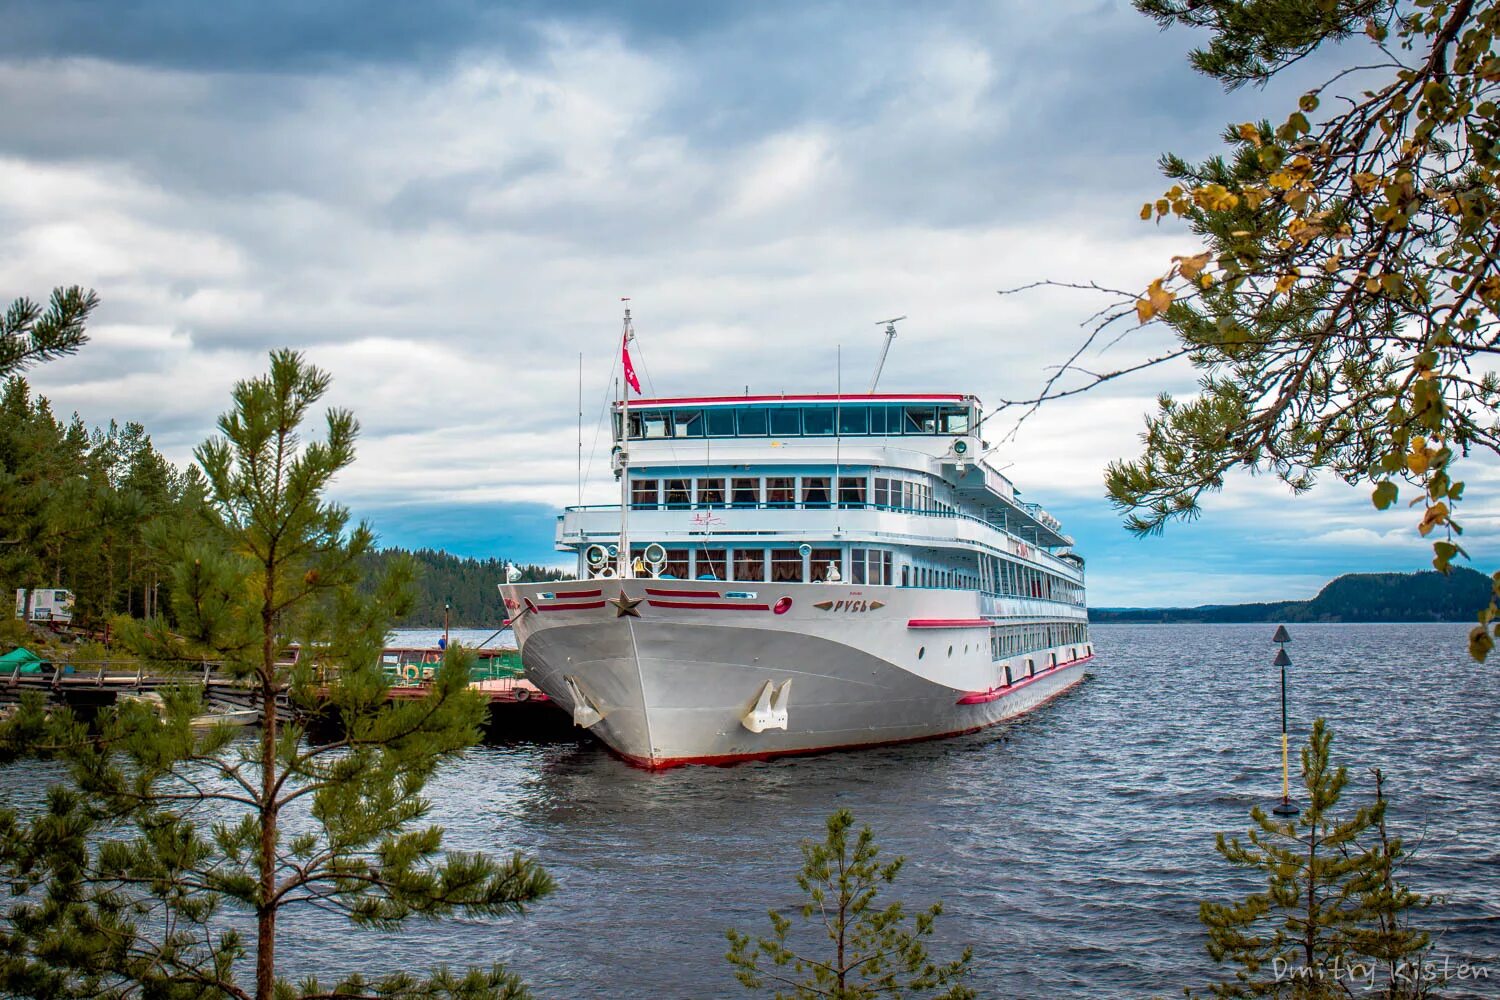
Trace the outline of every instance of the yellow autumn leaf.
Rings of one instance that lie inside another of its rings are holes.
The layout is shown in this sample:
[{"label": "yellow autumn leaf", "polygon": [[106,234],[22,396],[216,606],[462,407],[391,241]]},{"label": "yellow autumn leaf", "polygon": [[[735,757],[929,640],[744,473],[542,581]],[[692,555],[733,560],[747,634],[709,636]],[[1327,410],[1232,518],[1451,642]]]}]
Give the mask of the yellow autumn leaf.
[{"label": "yellow autumn leaf", "polygon": [[1285,292],[1295,284],[1299,276],[1295,270],[1278,276],[1273,290],[1277,293]]},{"label": "yellow autumn leaf", "polygon": [[1205,271],[1198,279],[1200,286],[1206,289],[1212,286],[1215,280],[1213,274]]},{"label": "yellow autumn leaf", "polygon": [[1140,218],[1143,220],[1150,220],[1153,213],[1153,207],[1151,203],[1147,203],[1143,205],[1140,214]]},{"label": "yellow autumn leaf", "polygon": [[1243,123],[1238,128],[1238,133],[1241,138],[1259,148],[1262,144],[1261,134],[1258,128],[1252,123]]},{"label": "yellow autumn leaf", "polygon": [[1360,172],[1355,175],[1353,179],[1355,185],[1361,193],[1367,193],[1374,189],[1378,183],[1378,178],[1375,174],[1368,172]]},{"label": "yellow autumn leaf", "polygon": [[1432,458],[1437,450],[1428,448],[1424,437],[1415,437],[1412,442],[1409,453],[1406,457],[1406,466],[1413,475],[1423,475],[1428,469]]},{"label": "yellow autumn leaf", "polygon": [[1157,278],[1148,287],[1147,294],[1151,307],[1155,313],[1164,312],[1170,305],[1175,297],[1174,293],[1164,288],[1162,278]]},{"label": "yellow autumn leaf", "polygon": [[1155,316],[1155,311],[1148,299],[1143,298],[1136,301],[1135,306],[1138,322],[1143,324],[1151,320]]},{"label": "yellow autumn leaf", "polygon": [[1175,256],[1171,259],[1178,264],[1179,271],[1184,278],[1190,280],[1197,280],[1199,275],[1211,260],[1212,255],[1211,251],[1206,251],[1197,255],[1191,256]]},{"label": "yellow autumn leaf", "polygon": [[1426,509],[1422,520],[1418,527],[1419,533],[1425,537],[1437,526],[1446,522],[1450,511],[1444,502],[1439,501]]}]

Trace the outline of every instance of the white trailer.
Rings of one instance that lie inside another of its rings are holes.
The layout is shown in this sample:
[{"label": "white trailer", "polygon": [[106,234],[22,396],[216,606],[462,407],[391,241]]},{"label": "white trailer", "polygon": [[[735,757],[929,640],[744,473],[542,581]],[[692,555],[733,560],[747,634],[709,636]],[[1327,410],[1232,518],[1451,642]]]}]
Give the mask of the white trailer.
[{"label": "white trailer", "polygon": [[[70,590],[59,588],[35,589],[30,592],[30,611],[29,620],[35,622],[51,622],[70,623],[72,618],[75,598]],[[24,619],[27,617],[27,591],[19,588],[16,592],[16,606],[15,617]]]}]

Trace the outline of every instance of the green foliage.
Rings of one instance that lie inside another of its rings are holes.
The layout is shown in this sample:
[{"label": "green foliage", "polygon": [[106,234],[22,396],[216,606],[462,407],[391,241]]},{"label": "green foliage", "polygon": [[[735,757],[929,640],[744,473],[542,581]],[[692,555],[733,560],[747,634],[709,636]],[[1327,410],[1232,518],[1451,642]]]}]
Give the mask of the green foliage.
[{"label": "green foliage", "polygon": [[88,339],[85,330],[86,321],[98,304],[97,295],[92,291],[74,286],[54,289],[46,309],[24,297],[16,300],[0,317],[0,378],[7,378],[24,370],[30,365],[75,353]]},{"label": "green foliage", "polygon": [[[977,995],[961,982],[969,968],[973,951],[967,948],[957,960],[940,965],[929,958],[924,941],[931,933],[942,904],[936,903],[910,920],[901,901],[877,908],[875,899],[882,885],[894,882],[905,860],[900,857],[881,863],[871,829],[865,825],[851,841],[854,818],[848,810],[838,810],[826,820],[826,839],[821,843],[806,842],[801,846],[804,864],[795,881],[809,899],[798,911],[809,934],[800,934],[789,917],[771,910],[772,936],[755,938],[731,929],[726,933],[731,947],[726,956],[740,982],[752,991],[772,991],[778,999],[872,1000],[877,997],[929,997],[941,1000],[964,1000]],[[828,941],[815,956],[812,939],[804,946],[797,938],[817,938],[819,929]]]},{"label": "green foliage", "polygon": [[55,417],[46,399],[33,396],[24,378],[7,379],[0,397],[0,580],[7,592],[23,587],[65,586],[77,593],[77,617],[98,622],[115,613],[150,613],[170,583],[164,582],[153,536],[167,527],[194,520],[202,506],[202,482],[195,469],[181,474],[156,451],[143,427],[135,422],[88,431],[76,416],[66,424]]},{"label": "green foliage", "polygon": [[[270,374],[236,385],[233,409],[218,422],[222,435],[198,449],[207,494],[197,518],[162,533],[164,572],[170,576],[174,631],[163,617],[122,627],[120,639],[159,670],[216,659],[251,691],[263,715],[258,736],[237,742],[231,728],[193,729],[192,719],[204,711],[193,688],[167,693],[160,708],[129,701],[103,713],[93,736],[66,711],[46,712],[38,699],[0,725],[0,758],[26,753],[57,757],[68,768],[68,781],[50,791],[46,810],[28,822],[0,812],[0,875],[16,900],[0,922],[7,958],[0,965],[0,994],[26,997],[407,997],[520,998],[527,993],[503,968],[370,979],[355,973],[334,984],[295,983],[277,974],[278,923],[284,911],[310,907],[343,912],[357,926],[396,928],[413,918],[515,914],[552,889],[551,879],[532,861],[443,851],[441,829],[426,822],[425,784],[438,768],[476,742],[487,705],[467,687],[472,654],[454,646],[422,700],[390,703],[377,654],[393,619],[410,608],[410,566],[399,560],[365,589],[360,567],[373,548],[372,532],[324,497],[329,483],[353,460],[357,423],[345,410],[327,413],[323,439],[304,441],[301,426],[327,389],[329,378],[290,350],[273,353]],[[317,714],[336,722],[337,738],[312,744],[299,723],[279,717],[284,706],[298,719]],[[244,939],[222,919],[229,909],[254,915],[254,935]],[[254,958],[253,986],[240,986],[240,958]]]},{"label": "green foliage", "polygon": [[[1272,473],[1300,494],[1323,472],[1371,488],[1374,507],[1389,508],[1408,484],[1420,513],[1414,527],[1433,544],[1433,568],[1445,573],[1465,553],[1453,509],[1465,494],[1456,463],[1476,447],[1500,452],[1500,378],[1489,364],[1500,332],[1500,112],[1500,57],[1494,53],[1500,10],[1494,3],[1412,0],[1137,0],[1136,7],[1165,27],[1186,26],[1209,32],[1209,43],[1192,54],[1193,66],[1228,88],[1264,83],[1326,46],[1343,42],[1349,50],[1344,65],[1281,114],[1227,127],[1224,154],[1196,163],[1168,154],[1161,162],[1172,187],[1140,209],[1143,220],[1184,219],[1195,242],[1140,294],[1103,313],[1090,345],[1114,322],[1162,323],[1174,334],[1176,344],[1140,362],[1097,373],[1070,363],[1048,383],[1041,399],[1080,392],[1129,372],[1184,358],[1200,372],[1197,394],[1185,401],[1163,396],[1146,420],[1143,450],[1137,459],[1112,463],[1105,478],[1109,495],[1133,532],[1152,535],[1171,521],[1196,518],[1204,497],[1221,489],[1230,470]],[[1482,660],[1500,623],[1499,588],[1471,639],[1471,652]]]},{"label": "green foliage", "polygon": [[1255,807],[1246,840],[1218,835],[1215,849],[1234,867],[1264,876],[1267,889],[1230,903],[1203,902],[1199,914],[1208,933],[1207,949],[1216,962],[1234,967],[1234,978],[1211,985],[1211,995],[1230,998],[1276,996],[1312,999],[1345,997],[1378,981],[1379,995],[1393,1000],[1431,995],[1432,982],[1417,974],[1430,952],[1431,935],[1411,925],[1411,918],[1433,902],[1409,889],[1397,878],[1408,854],[1400,838],[1388,834],[1382,774],[1375,771],[1376,800],[1346,816],[1335,812],[1348,780],[1346,769],[1331,765],[1331,735],[1320,718],[1300,756],[1306,804],[1299,817],[1284,821]]}]

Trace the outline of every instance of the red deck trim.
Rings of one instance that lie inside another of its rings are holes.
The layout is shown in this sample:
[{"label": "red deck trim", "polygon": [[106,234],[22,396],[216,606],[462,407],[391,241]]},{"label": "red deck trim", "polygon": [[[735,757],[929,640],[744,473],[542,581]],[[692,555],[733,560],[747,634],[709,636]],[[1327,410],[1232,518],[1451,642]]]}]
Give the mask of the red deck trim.
[{"label": "red deck trim", "polygon": [[[672,397],[644,398],[631,401],[631,407],[652,406],[756,403],[845,402],[935,401],[960,402],[974,397],[964,394],[900,393],[879,393],[875,394],[816,394]],[[618,409],[619,403],[613,405]]]},{"label": "red deck trim", "polygon": [[[807,756],[824,753],[871,749],[944,739],[980,731],[1002,723],[1011,721],[1038,709],[1071,690],[1082,681],[1081,677],[1021,712],[984,724],[926,736],[911,737],[875,742],[824,747],[742,754],[664,759],[650,759],[624,753],[606,745],[607,749],[628,764],[649,771],[663,771],[686,765],[726,766],[745,762],[795,756]],[[1075,661],[1069,667],[1081,662]]]},{"label": "red deck trim", "polygon": [[1092,659],[1092,654],[1071,661],[1067,661],[1047,667],[1033,675],[1014,682],[1009,685],[1000,686],[981,692],[968,692],[955,702],[962,705],[988,703],[1015,692],[1021,688],[1055,672]]},{"label": "red deck trim", "polygon": [[999,623],[987,619],[980,618],[976,619],[910,619],[907,626],[910,629],[961,628],[973,628],[988,627]]},{"label": "red deck trim", "polygon": [[557,591],[553,592],[553,599],[602,597],[602,589],[595,589],[593,590]]},{"label": "red deck trim", "polygon": [[684,601],[648,600],[647,604],[653,607],[689,609],[754,611],[770,611],[770,606],[766,604],[749,604],[737,602]]},{"label": "red deck trim", "polygon": [[721,598],[722,594],[717,591],[674,589],[657,589],[648,587],[644,592],[648,595],[662,597],[713,598]]},{"label": "red deck trim", "polygon": [[607,602],[603,600],[598,601],[552,604],[535,606],[536,613],[577,610],[589,610],[603,608]]}]

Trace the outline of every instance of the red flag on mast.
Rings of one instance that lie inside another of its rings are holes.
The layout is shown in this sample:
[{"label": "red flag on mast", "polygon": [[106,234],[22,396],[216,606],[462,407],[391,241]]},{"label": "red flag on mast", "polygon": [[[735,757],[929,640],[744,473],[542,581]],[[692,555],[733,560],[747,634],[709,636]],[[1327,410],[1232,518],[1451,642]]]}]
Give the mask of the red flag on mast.
[{"label": "red flag on mast", "polygon": [[622,337],[622,361],[624,375],[627,385],[638,394],[641,394],[641,387],[628,350],[629,333]]}]

